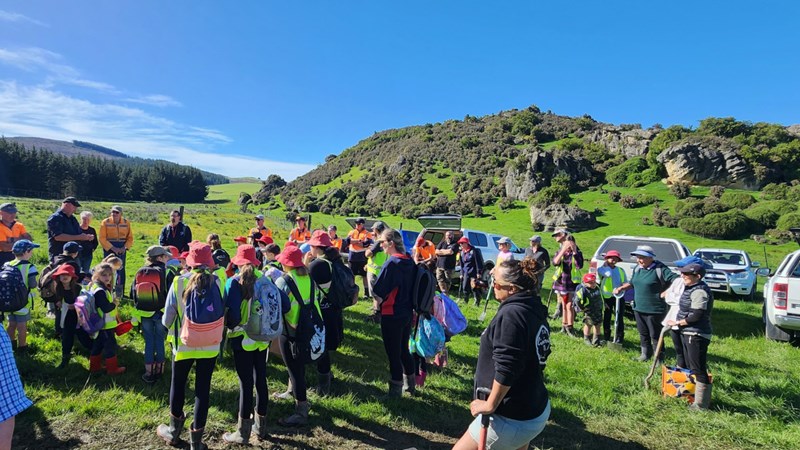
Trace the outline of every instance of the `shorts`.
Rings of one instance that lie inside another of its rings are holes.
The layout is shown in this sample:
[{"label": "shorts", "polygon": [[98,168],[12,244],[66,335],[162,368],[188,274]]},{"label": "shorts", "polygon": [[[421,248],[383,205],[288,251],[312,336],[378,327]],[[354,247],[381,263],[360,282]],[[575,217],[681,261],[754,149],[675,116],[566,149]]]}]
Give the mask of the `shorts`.
[{"label": "shorts", "polygon": [[11,322],[18,323],[25,323],[31,320],[31,314],[29,313],[24,314],[20,315],[12,313],[7,315],[8,320],[11,324]]},{"label": "shorts", "polygon": [[574,296],[574,292],[568,292],[556,291],[558,296],[559,301],[562,303],[568,303],[572,302]]},{"label": "shorts", "polygon": [[366,272],[365,268],[366,264],[366,261],[350,261],[350,266],[351,270],[355,276],[366,276]]},{"label": "shorts", "polygon": [[602,319],[602,315],[601,313],[599,317],[593,314],[586,313],[583,319],[583,324],[589,326],[598,326],[602,325],[603,320]]},{"label": "shorts", "polygon": [[[515,450],[530,443],[534,438],[542,432],[550,415],[550,403],[549,400],[541,415],[533,419],[524,421],[510,419],[494,414],[490,416],[490,422],[487,434],[486,448],[496,450],[505,450],[503,449]],[[481,426],[481,415],[478,415],[468,427],[468,431],[473,439],[477,442],[479,441]]]},{"label": "shorts", "polygon": [[454,270],[452,269],[436,268],[436,276],[437,282],[440,286],[442,285],[449,286],[451,282],[452,277]]}]

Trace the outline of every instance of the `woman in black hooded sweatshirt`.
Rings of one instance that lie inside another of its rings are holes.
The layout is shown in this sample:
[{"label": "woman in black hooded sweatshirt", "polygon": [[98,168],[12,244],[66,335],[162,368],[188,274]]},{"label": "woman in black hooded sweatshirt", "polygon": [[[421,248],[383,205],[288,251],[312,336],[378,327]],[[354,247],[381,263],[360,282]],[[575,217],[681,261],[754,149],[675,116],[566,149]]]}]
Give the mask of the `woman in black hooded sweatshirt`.
[{"label": "woman in black hooded sweatshirt", "polygon": [[547,390],[543,380],[543,371],[550,352],[550,332],[546,317],[547,312],[537,293],[538,287],[537,261],[527,259],[522,261],[510,260],[504,261],[495,268],[493,274],[495,278],[494,289],[495,297],[501,304],[496,315],[481,336],[475,379],[475,392],[479,388],[488,388],[491,392],[485,400],[475,398],[470,405],[471,414],[476,417],[453,448],[457,450],[477,449],[481,425],[481,414],[490,414],[490,423],[487,435],[487,449],[527,449],[530,442],[543,430],[550,413],[550,404]]}]

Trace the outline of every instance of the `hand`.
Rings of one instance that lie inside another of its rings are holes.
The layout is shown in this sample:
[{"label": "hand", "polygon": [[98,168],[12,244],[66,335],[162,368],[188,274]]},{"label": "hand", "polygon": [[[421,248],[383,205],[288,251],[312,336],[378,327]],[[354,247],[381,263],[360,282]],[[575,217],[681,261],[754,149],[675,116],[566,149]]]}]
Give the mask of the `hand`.
[{"label": "hand", "polygon": [[94,235],[90,234],[83,233],[82,235],[81,233],[81,239],[79,240],[85,241],[89,241],[94,240]]},{"label": "hand", "polygon": [[470,405],[470,411],[473,417],[479,414],[492,414],[495,409],[488,401],[482,400],[473,400]]},{"label": "hand", "polygon": [[678,322],[677,322],[673,320],[668,320],[667,322],[667,326],[671,326],[670,327],[674,326],[678,326]]}]

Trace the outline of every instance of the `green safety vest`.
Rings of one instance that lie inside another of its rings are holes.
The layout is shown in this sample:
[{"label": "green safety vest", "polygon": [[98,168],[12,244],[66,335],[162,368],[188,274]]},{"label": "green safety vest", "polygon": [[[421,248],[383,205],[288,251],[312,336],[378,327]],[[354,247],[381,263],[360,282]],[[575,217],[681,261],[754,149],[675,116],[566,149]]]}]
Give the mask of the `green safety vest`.
[{"label": "green safety vest", "polygon": [[[582,275],[580,269],[578,269],[573,258],[571,265],[571,279],[574,284],[580,284],[582,281]],[[563,272],[563,261],[562,264],[558,264],[552,277],[553,281],[559,280]]]},{"label": "green safety vest", "polygon": [[[299,276],[294,269],[293,269],[285,273],[294,280],[299,292],[303,299],[295,299],[290,289],[289,290],[288,294],[291,301],[291,306],[289,311],[284,313],[284,319],[287,326],[293,330],[297,327],[299,319],[299,312],[300,308],[299,301],[303,301],[304,304],[308,304],[311,300],[311,279],[309,275]],[[320,315],[322,315],[319,301],[315,301],[314,304]],[[309,293],[307,299],[305,293]],[[315,298],[318,298],[315,292]]]},{"label": "green safety vest", "polygon": [[[98,309],[98,313],[102,313],[103,315],[104,325],[102,330],[108,330],[115,329],[117,325],[116,315],[113,313],[116,307],[109,312],[105,313]],[[113,305],[113,295],[109,293],[107,289],[100,285],[95,282],[94,281],[90,287],[90,293],[94,296],[101,291],[105,291],[108,299]]]},{"label": "green safety vest", "polygon": [[[608,276],[609,277],[602,277],[599,284],[601,289],[601,293],[604,298],[609,298],[613,297],[613,289],[614,289],[612,277]],[[620,283],[623,284],[627,282],[627,278],[624,270],[620,267],[616,267],[612,270],[618,271],[620,279]]]},{"label": "green safety vest", "polygon": [[385,262],[389,258],[385,251],[381,251],[374,254],[367,259],[366,270],[376,276],[379,274]]}]

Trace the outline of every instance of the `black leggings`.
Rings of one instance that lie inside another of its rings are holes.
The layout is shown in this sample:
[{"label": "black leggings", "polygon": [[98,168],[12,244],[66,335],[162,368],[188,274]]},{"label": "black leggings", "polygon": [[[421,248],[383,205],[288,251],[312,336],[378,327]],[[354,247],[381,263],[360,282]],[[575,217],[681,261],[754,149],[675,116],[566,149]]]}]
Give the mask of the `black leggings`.
[{"label": "black leggings", "polygon": [[116,349],[117,349],[115,329],[110,329],[108,330],[100,330],[97,336],[94,340],[91,348],[90,355],[93,356],[101,355],[107,359],[116,356]]},{"label": "black leggings", "polygon": [[670,332],[672,339],[673,345],[675,349],[677,358],[676,359],[676,366],[682,368],[686,368],[686,363],[684,355],[683,344],[683,337],[680,331],[675,330],[671,330]]},{"label": "black leggings", "polygon": [[249,419],[253,411],[253,388],[256,392],[256,414],[263,416],[267,414],[268,392],[266,377],[268,349],[259,351],[247,351],[242,348],[243,336],[238,336],[229,340],[233,353],[235,366],[239,381],[240,392],[239,397],[239,417]]},{"label": "black leggings", "polygon": [[[658,338],[662,329],[661,323],[667,313],[655,313],[657,314],[642,313],[634,311],[638,331],[640,335],[640,344],[643,350],[645,350],[648,356],[652,354]],[[654,355],[657,359],[660,355]]]},{"label": "black leggings", "polygon": [[197,430],[204,428],[207,420],[210,397],[211,380],[217,358],[215,356],[210,358],[192,359],[173,361],[172,368],[172,375],[170,391],[170,411],[173,416],[179,418],[184,417],[183,407],[185,400],[185,390],[190,371],[195,362],[197,363],[195,370],[195,399],[192,429]]},{"label": "black leggings", "polygon": [[414,361],[410,353],[408,344],[411,331],[412,323],[411,317],[399,318],[385,315],[381,317],[381,332],[385,349],[389,362],[389,367],[392,381],[397,382],[402,382],[404,375],[413,375],[415,372],[415,366]]},{"label": "black leggings", "polygon": [[[68,310],[65,315],[62,336],[62,357],[69,358],[73,349],[75,337],[77,337],[79,342],[88,350],[92,350],[93,345],[93,341],[87,333],[81,328],[77,328],[78,319],[75,310]],[[65,304],[61,307],[67,307]]]},{"label": "black leggings", "polygon": [[612,337],[612,323],[616,312],[620,317],[620,322],[618,327],[616,323],[613,324],[614,342],[618,343],[622,343],[624,339],[624,323],[622,317],[624,310],[624,301],[620,302],[622,307],[618,313],[617,310],[617,300],[614,296],[604,299],[603,328],[604,340],[610,341]]},{"label": "black leggings", "polygon": [[707,352],[710,340],[697,335],[687,335],[683,334],[682,338],[684,357],[690,371],[695,377],[696,381],[700,383],[709,384],[709,380],[707,366]]}]

